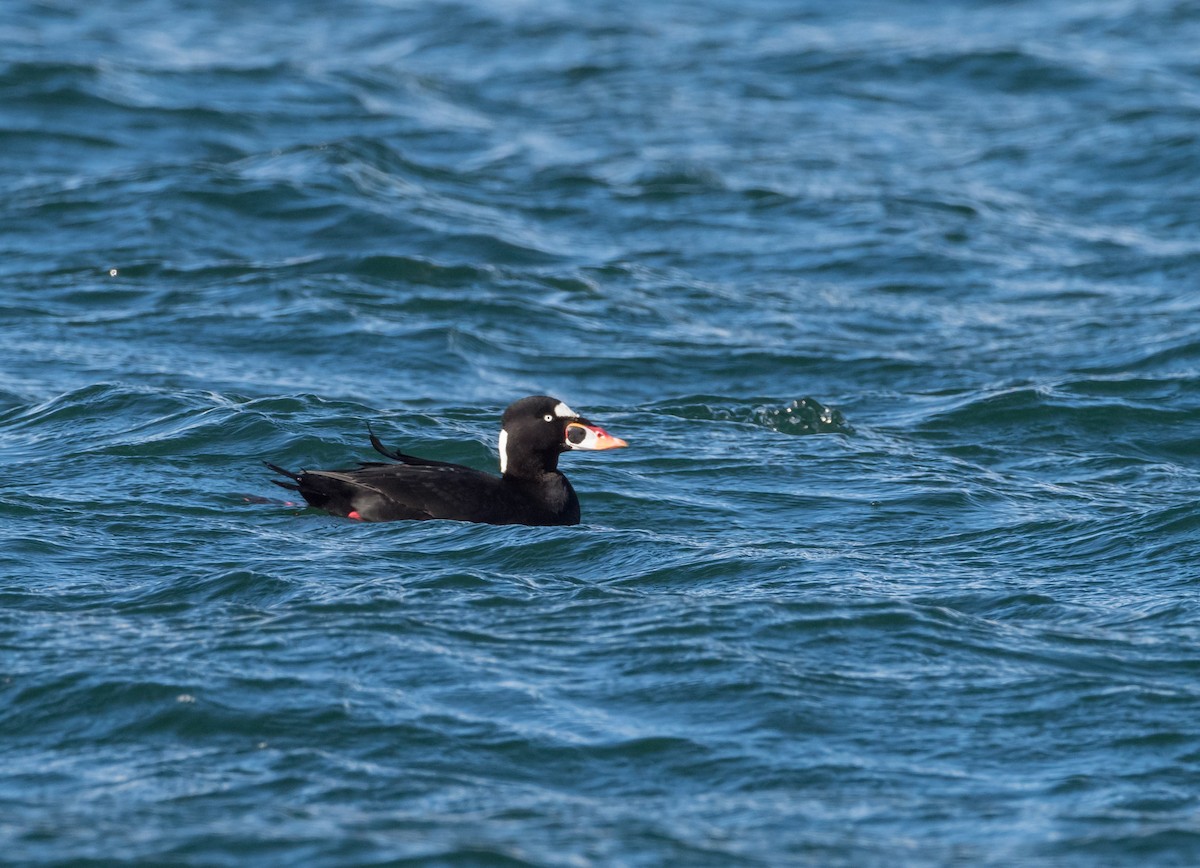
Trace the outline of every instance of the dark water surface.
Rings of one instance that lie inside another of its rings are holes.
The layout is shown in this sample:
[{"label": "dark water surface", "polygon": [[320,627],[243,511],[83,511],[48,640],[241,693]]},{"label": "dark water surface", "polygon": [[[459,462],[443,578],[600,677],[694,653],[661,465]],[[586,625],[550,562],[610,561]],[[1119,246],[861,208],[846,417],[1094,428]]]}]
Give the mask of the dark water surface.
[{"label": "dark water surface", "polygon": [[[761,0],[638,3],[472,2],[306,4],[161,1],[79,4],[9,2],[0,30],[0,860],[16,864],[359,865],[1197,865],[1200,849],[1200,9],[1192,2],[789,3]],[[394,447],[490,469],[500,410],[514,398],[541,392],[557,395],[632,444],[618,453],[564,457],[585,512],[580,528],[483,527],[444,522],[367,525],[242,499],[273,493],[260,458],[292,466],[342,466],[368,456],[367,421]]]}]

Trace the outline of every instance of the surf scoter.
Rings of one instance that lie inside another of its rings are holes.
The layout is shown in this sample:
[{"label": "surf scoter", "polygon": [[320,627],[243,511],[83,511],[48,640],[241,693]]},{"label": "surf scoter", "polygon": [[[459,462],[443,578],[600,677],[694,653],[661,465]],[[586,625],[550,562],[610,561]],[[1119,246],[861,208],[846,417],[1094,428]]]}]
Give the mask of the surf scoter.
[{"label": "surf scoter", "polygon": [[403,520],[446,519],[490,524],[573,525],[580,523],[580,504],[572,485],[557,468],[559,454],[568,450],[608,450],[628,445],[580,416],[562,402],[549,396],[531,396],[511,404],[503,414],[499,442],[500,477],[457,464],[424,459],[386,448],[371,431],[369,440],[377,452],[398,463],[360,462],[358,469],[291,472],[268,462],[267,467],[293,481],[272,480],[275,484],[299,492],[309,504],[335,515],[372,522]]}]

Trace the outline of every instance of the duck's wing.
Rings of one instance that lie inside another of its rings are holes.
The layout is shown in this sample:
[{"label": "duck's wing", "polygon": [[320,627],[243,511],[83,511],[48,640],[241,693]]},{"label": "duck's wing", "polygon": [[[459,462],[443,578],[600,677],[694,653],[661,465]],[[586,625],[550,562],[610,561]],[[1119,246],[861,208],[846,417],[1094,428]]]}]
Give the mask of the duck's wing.
[{"label": "duck's wing", "polygon": [[295,474],[272,467],[288,476],[293,482],[276,481],[281,485],[298,491],[310,505],[336,515],[368,521],[420,520],[437,518],[476,522],[503,523],[503,508],[511,497],[501,478],[459,465],[440,462],[436,465],[368,464],[352,470],[327,470],[305,471]]},{"label": "duck's wing", "polygon": [[373,448],[382,455],[392,460],[408,466],[447,467],[459,467],[463,465],[423,458],[391,449],[385,446],[375,434],[368,423],[367,428],[370,442]]}]

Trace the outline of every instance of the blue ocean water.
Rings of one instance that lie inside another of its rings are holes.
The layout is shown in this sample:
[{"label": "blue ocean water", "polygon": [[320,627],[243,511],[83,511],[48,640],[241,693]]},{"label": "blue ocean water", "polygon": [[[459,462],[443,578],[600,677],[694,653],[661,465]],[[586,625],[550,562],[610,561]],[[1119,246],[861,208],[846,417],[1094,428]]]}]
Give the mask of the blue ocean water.
[{"label": "blue ocean water", "polygon": [[[580,4],[486,0],[309,4],[160,1],[105,4],[6,3],[0,39],[0,849],[12,865],[1191,865],[1200,862],[1200,10],[1187,0],[826,4],[764,0]],[[246,499],[277,495],[260,460],[298,467],[341,467],[371,456],[365,425],[404,451],[494,469],[499,412],[514,399],[552,393],[631,443],[618,453],[563,457],[584,509],[579,528],[488,527],[445,522],[365,524]]]}]

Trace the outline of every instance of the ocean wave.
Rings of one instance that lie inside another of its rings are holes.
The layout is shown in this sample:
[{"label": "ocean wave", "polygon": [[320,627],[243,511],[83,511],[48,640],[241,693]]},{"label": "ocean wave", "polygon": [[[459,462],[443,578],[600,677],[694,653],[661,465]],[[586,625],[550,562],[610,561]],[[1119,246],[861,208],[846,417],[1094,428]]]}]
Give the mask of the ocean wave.
[{"label": "ocean wave", "polygon": [[[865,17],[831,6],[721,1],[686,4],[358,3],[346,12],[157,1],[72,8],[17,2],[4,28],[0,312],[9,327],[0,348],[0,726],[0,847],[23,862],[675,864],[1024,863],[1096,858],[1123,865],[1198,861],[1187,771],[1196,761],[1197,341],[1194,332],[1197,14],[1189,4],[877,6]],[[357,523],[305,508],[272,485],[262,458],[293,467],[342,467],[372,457],[367,424],[390,446],[495,472],[499,415],[513,398],[553,393],[630,443],[618,453],[562,457],[584,511],[577,528],[490,527],[456,522]]]},{"label": "ocean wave", "polygon": [[784,434],[853,433],[853,429],[839,410],[829,407],[810,397],[796,399],[782,404],[740,400],[734,401],[696,397],[690,400],[686,399],[654,404],[656,410],[686,419],[751,424]]}]

